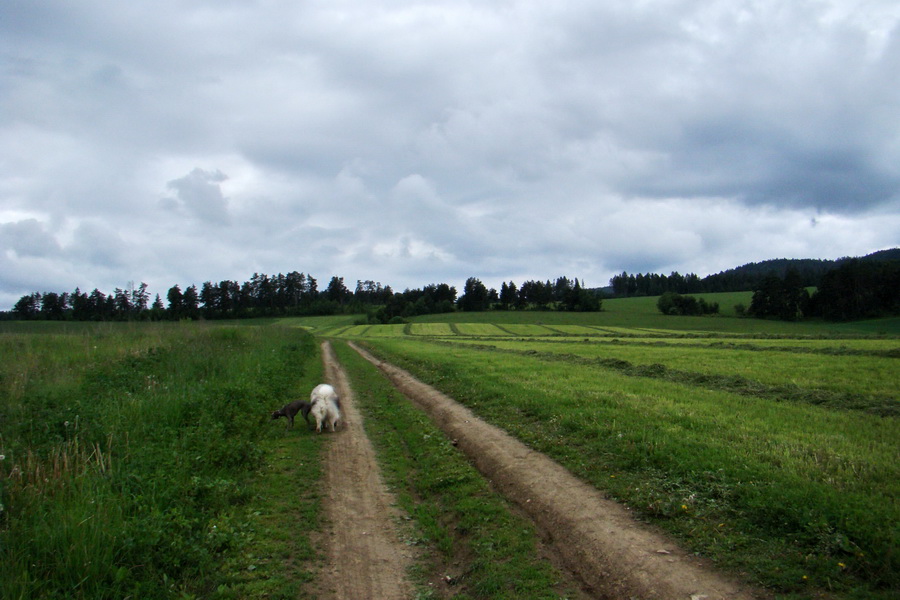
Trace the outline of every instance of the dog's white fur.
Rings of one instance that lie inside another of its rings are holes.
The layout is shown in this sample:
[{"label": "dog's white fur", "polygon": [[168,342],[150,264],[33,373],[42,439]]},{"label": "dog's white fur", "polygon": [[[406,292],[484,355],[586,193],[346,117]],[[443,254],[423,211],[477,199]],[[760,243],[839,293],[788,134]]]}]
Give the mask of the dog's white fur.
[{"label": "dog's white fur", "polygon": [[319,399],[338,398],[335,390],[330,384],[318,384],[312,391],[310,395],[310,402],[313,406]]},{"label": "dog's white fur", "polygon": [[339,405],[339,399],[333,387],[328,384],[320,384],[313,389],[310,396],[310,400],[312,405],[311,412],[316,421],[316,431],[321,433],[323,422],[327,431],[329,424],[332,431],[336,431],[336,427],[341,419],[341,415]]}]

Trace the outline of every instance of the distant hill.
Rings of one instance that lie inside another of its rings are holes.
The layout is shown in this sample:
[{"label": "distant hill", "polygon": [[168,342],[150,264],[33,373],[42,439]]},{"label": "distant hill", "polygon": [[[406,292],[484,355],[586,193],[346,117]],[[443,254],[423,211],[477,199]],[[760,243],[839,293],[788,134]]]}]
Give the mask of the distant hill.
[{"label": "distant hill", "polygon": [[900,247],[876,252],[860,257],[843,257],[836,260],[814,259],[773,259],[755,263],[750,263],[706,277],[701,280],[702,290],[706,292],[744,291],[755,289],[760,281],[766,277],[773,274],[783,278],[789,269],[798,272],[803,286],[818,286],[823,275],[846,261],[855,260],[887,261],[900,260]]},{"label": "distant hill", "polygon": [[750,263],[711,275],[701,279],[693,273],[685,275],[674,273],[670,275],[654,274],[623,274],[614,276],[607,287],[595,289],[607,297],[640,296],[654,296],[669,291],[685,294],[702,293],[754,291],[759,288],[765,278],[774,275],[783,279],[788,271],[795,271],[799,276],[801,286],[818,288],[824,275],[838,267],[843,263],[851,260],[870,261],[900,261],[900,247],[872,253],[862,257],[843,257],[836,260],[818,259],[772,259],[757,263]]},{"label": "distant hill", "polygon": [[[900,260],[900,248],[893,248],[872,253],[862,258],[876,260]],[[841,260],[846,260],[844,259],[838,259]]]}]

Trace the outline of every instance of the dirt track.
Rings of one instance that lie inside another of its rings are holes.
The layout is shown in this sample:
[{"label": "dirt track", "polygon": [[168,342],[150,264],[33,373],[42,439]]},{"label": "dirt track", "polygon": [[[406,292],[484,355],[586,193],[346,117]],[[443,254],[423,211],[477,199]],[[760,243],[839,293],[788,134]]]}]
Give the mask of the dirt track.
[{"label": "dirt track", "polygon": [[[428,414],[496,488],[534,520],[543,537],[557,552],[563,564],[583,585],[586,591],[595,597],[612,599],[707,600],[747,600],[766,597],[717,572],[699,559],[679,548],[669,539],[634,520],[623,507],[605,498],[594,488],[583,483],[562,467],[545,456],[530,449],[501,430],[480,420],[466,408],[402,370],[380,360],[351,343],[354,349],[384,372],[397,388]],[[377,595],[343,596],[349,598],[389,598]],[[365,437],[361,429],[350,434]]]},{"label": "dirt track", "polygon": [[395,527],[397,514],[392,498],[382,482],[374,451],[363,429],[361,416],[355,407],[353,394],[329,344],[325,342],[322,347],[326,378],[335,388],[341,399],[343,422],[328,447],[324,461],[326,493],[324,510],[329,526],[324,543],[328,562],[319,580],[318,597],[339,600],[359,600],[363,599],[396,600],[412,598],[413,589],[407,578],[407,569],[413,559],[411,547],[403,544]]}]

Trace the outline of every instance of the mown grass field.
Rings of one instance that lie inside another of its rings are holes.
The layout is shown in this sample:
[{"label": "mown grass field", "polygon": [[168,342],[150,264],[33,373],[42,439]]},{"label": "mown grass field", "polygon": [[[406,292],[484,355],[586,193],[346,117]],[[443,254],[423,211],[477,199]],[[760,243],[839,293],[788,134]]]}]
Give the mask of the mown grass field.
[{"label": "mown grass field", "polygon": [[466,340],[457,343],[525,353],[543,353],[563,360],[575,357],[594,361],[598,364],[624,361],[637,366],[661,365],[671,370],[724,377],[738,377],[772,386],[795,387],[798,394],[808,390],[813,398],[822,396],[814,392],[829,391],[843,394],[839,401],[847,403],[869,400],[873,404],[896,406],[898,356],[894,357],[890,349],[880,350],[880,344],[869,345],[857,340],[853,354],[839,347],[791,346],[776,348],[763,344],[755,347],[751,344],[732,346],[713,344],[672,344],[658,340],[618,340],[613,342],[544,340]]},{"label": "mown grass field", "polygon": [[653,301],[642,298],[616,314],[608,301],[604,313],[584,315],[549,313],[491,313],[430,316],[385,331],[374,325],[362,330],[336,322],[316,332],[363,343],[381,356],[408,369],[631,507],[636,515],[667,530],[692,549],[784,598],[895,598],[900,588],[900,427],[896,418],[900,409],[900,344],[896,320],[849,324],[772,322],[725,317],[683,318],[657,315]]}]

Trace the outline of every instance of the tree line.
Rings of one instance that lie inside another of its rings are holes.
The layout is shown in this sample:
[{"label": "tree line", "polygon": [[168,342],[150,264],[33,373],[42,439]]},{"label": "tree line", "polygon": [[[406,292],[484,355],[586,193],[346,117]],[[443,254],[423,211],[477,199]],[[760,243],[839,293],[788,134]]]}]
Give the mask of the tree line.
[{"label": "tree line", "polygon": [[257,317],[347,314],[367,314],[367,322],[384,323],[419,315],[454,311],[507,310],[600,310],[601,300],[598,293],[584,288],[577,278],[560,277],[554,282],[527,281],[519,288],[512,282],[504,282],[500,292],[486,287],[478,278],[467,279],[463,294],[458,297],[456,288],[445,283],[433,284],[396,293],[390,287],[371,280],[358,280],[354,291],[346,287],[343,277],[333,276],[323,291],[319,289],[318,280],[310,274],[294,271],[272,276],[256,273],[246,282],[226,280],[218,282],[207,281],[199,287],[191,285],[183,289],[177,284],[168,289],[164,300],[157,293],[152,301],[147,284],[134,285],[106,294],[97,289],[87,294],[78,288],[72,293],[36,292],[22,296],[4,317],[28,320],[66,320],[89,321],[210,319],[236,319]]},{"label": "tree line", "polygon": [[482,311],[490,309],[505,310],[521,310],[525,309],[544,310],[577,311],[583,312],[600,310],[602,306],[601,293],[583,287],[577,278],[571,280],[565,276],[560,276],[552,284],[550,280],[544,282],[531,280],[523,282],[520,288],[512,281],[502,283],[499,293],[494,288],[488,289],[478,278],[470,278],[466,281],[463,294],[459,300],[460,309],[468,311]]},{"label": "tree line", "polygon": [[674,271],[669,275],[649,273],[645,274],[631,274],[624,272],[611,278],[610,283],[611,292],[617,297],[656,296],[660,296],[668,292],[680,294],[688,294],[705,292],[701,283],[701,278],[692,272],[686,276]]},{"label": "tree line", "polygon": [[[172,285],[163,300],[158,293],[152,301],[146,282],[117,289],[108,295],[95,288],[90,294],[77,288],[72,293],[36,292],[20,297],[10,313],[0,313],[0,317],[13,319],[98,321],[125,320],[235,319],[258,317],[345,314],[365,314],[368,323],[386,323],[419,315],[456,311],[523,310],[598,311],[602,308],[601,290],[585,288],[580,280],[562,276],[553,281],[503,282],[499,291],[488,287],[477,277],[468,278],[460,296],[455,287],[442,283],[397,293],[379,282],[358,280],[353,291],[346,286],[343,277],[334,276],[322,291],[315,276],[295,271],[272,276],[256,273],[247,281],[204,282],[200,287]],[[753,267],[754,286],[735,291],[754,290],[750,307],[735,306],[739,315],[790,320],[814,317],[836,320],[850,320],[900,314],[900,260],[893,260],[897,252],[892,250],[857,259],[830,261],[834,266],[815,280],[816,291],[809,293],[811,274],[787,267],[782,275],[773,270],[764,276],[758,274],[758,264]],[[686,294],[710,292],[696,275],[629,274],[624,272],[610,279],[613,294],[620,296],[660,295],[659,309],[666,314],[717,314],[719,305],[698,300]]]},{"label": "tree line", "polygon": [[[734,307],[739,316],[792,321],[808,318],[821,318],[834,321],[847,321],[896,315],[900,314],[900,261],[880,261],[854,259],[845,261],[822,276],[819,286],[811,293],[804,277],[797,270],[789,269],[781,276],[772,272],[760,281],[753,292],[749,308],[741,304]],[[668,290],[660,296],[656,306],[663,314],[678,315],[693,315],[714,314],[719,312],[718,304]]]},{"label": "tree line", "polygon": [[803,283],[802,278],[797,272],[788,271],[783,278],[773,274],[767,277],[754,292],[748,314],[755,317],[788,320],[816,317],[834,321],[845,321],[875,318],[900,314],[900,261],[877,261],[853,259],[844,262],[824,275],[817,289],[811,295]]},{"label": "tree line", "polygon": [[872,253],[860,258],[847,257],[834,260],[810,259],[774,259],[756,263],[750,263],[701,278],[693,273],[683,275],[675,271],[668,275],[651,273],[641,274],[631,274],[624,272],[611,278],[608,290],[614,297],[658,296],[670,292],[681,294],[736,292],[760,289],[772,275],[785,279],[790,271],[792,280],[804,287],[820,287],[826,274],[846,263],[859,260],[869,262],[881,262],[900,261],[900,247]]}]

